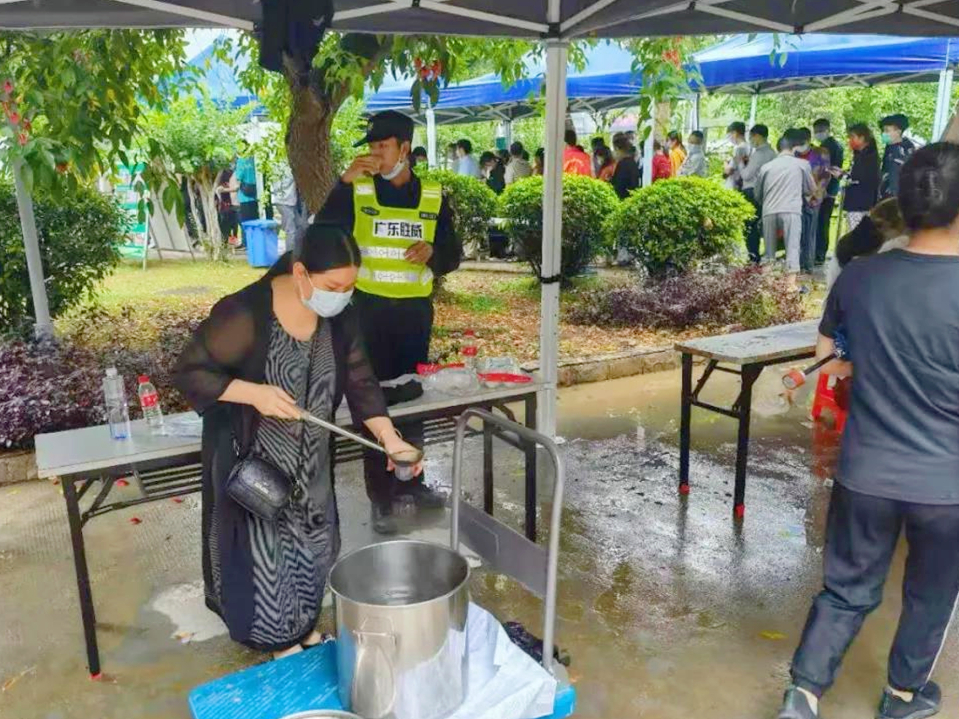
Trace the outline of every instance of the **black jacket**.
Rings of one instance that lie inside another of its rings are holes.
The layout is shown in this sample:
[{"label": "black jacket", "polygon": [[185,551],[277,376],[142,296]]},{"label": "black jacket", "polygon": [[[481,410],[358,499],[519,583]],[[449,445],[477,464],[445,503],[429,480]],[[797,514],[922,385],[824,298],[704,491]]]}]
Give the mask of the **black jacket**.
[{"label": "black jacket", "polygon": [[844,209],[851,212],[867,212],[877,203],[880,179],[880,171],[878,151],[875,145],[869,145],[862,149],[854,151],[850,177],[851,183],[846,189]]},{"label": "black jacket", "polygon": [[[462,243],[455,233],[453,212],[448,198],[444,195],[440,209],[433,246],[433,255],[427,264],[436,278],[458,269],[462,255]],[[332,221],[342,225],[348,232],[353,233],[355,215],[352,186],[339,180],[328,197],[324,206],[317,215],[317,219]],[[409,183],[401,187],[397,187],[377,174],[374,178],[377,200],[381,205],[405,208],[415,208],[419,205],[421,190],[421,181],[414,175]]]},{"label": "black jacket", "polygon": [[640,169],[635,159],[631,157],[624,157],[618,161],[612,177],[610,181],[616,193],[620,199],[625,199],[631,192],[639,187],[641,178]]},{"label": "black jacket", "polygon": [[883,156],[881,174],[881,182],[879,192],[880,199],[897,196],[899,188],[899,178],[902,167],[916,151],[916,146],[907,138],[903,138],[899,143],[887,145]]},{"label": "black jacket", "polygon": [[[218,301],[179,358],[173,382],[203,419],[202,452],[202,561],[207,606],[222,616],[234,640],[250,644],[248,633],[253,615],[253,599],[249,587],[252,577],[245,511],[225,494],[225,483],[239,456],[245,456],[252,446],[260,416],[255,407],[218,401],[228,384],[235,379],[263,383],[272,327],[272,278],[289,271],[290,255],[285,255],[262,279]],[[367,358],[354,311],[349,308],[330,322],[336,368],[335,388],[332,406],[335,413],[345,394],[355,426],[376,416],[388,416],[383,394]],[[211,547],[214,514],[216,519],[215,553]],[[214,583],[213,563],[217,563],[220,590]]]}]

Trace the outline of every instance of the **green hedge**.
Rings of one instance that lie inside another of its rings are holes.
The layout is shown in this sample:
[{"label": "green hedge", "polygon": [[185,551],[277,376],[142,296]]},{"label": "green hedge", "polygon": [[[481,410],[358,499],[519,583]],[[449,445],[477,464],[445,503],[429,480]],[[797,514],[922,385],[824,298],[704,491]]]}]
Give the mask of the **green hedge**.
[{"label": "green hedge", "polygon": [[[597,255],[610,249],[604,230],[604,222],[614,211],[619,203],[616,194],[608,183],[583,176],[565,175],[563,179],[563,214],[561,274],[565,279],[580,274]],[[540,274],[542,258],[541,251],[542,246],[543,180],[542,176],[533,176],[519,181],[507,187],[499,199],[499,214],[505,221],[505,231],[525,260],[529,262],[536,274]]]},{"label": "green hedge", "polygon": [[[35,213],[47,292],[51,313],[55,318],[89,295],[119,261],[118,245],[122,243],[127,219],[114,200],[91,189],[85,189],[57,200],[42,196],[35,198]],[[34,313],[24,247],[17,206],[13,190],[9,185],[0,185],[0,333],[19,332],[32,323]]]},{"label": "green hedge", "polygon": [[738,192],[726,188],[712,180],[694,176],[660,181],[636,191],[619,205],[607,220],[605,228],[613,244],[631,249],[651,274],[658,275],[668,271],[687,271],[703,261],[717,259],[730,264],[743,253],[745,222],[755,215],[752,205]]},{"label": "green hedge", "polygon": [[454,226],[456,234],[464,248],[464,253],[468,256],[475,254],[475,249],[486,246],[488,240],[489,224],[496,209],[496,195],[484,182],[472,177],[459,175],[446,170],[424,170],[416,172],[419,177],[439,182],[447,195],[454,213]]}]

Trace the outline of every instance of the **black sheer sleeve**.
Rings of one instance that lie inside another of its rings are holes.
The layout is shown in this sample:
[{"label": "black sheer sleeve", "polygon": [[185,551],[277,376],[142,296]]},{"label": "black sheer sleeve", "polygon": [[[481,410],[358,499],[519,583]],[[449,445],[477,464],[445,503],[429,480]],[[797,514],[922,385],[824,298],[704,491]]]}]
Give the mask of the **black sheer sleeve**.
[{"label": "black sheer sleeve", "polygon": [[231,295],[219,301],[213,308],[209,317],[199,326],[190,342],[179,358],[174,377],[174,384],[198,413],[202,414],[216,403],[232,380],[241,377],[243,366],[254,350],[256,338],[254,315],[251,308],[236,295]]},{"label": "black sheer sleeve", "polygon": [[344,391],[354,425],[359,427],[368,419],[388,416],[387,407],[382,390],[370,364],[355,313],[351,311],[344,314],[342,329],[344,342],[346,349],[345,358],[345,374]]}]

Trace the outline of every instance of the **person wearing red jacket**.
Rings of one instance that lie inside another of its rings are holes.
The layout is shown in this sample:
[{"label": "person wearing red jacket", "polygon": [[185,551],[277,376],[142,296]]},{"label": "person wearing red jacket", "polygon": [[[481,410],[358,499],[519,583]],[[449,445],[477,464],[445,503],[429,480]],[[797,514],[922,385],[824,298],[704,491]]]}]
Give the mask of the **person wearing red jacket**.
[{"label": "person wearing red jacket", "polygon": [[670,158],[663,150],[662,144],[658,140],[654,142],[654,152],[652,160],[652,182],[654,183],[659,180],[671,178],[673,170]]},{"label": "person wearing red jacket", "polygon": [[589,156],[577,143],[577,136],[575,130],[569,128],[565,133],[565,141],[566,145],[563,157],[563,172],[569,174],[592,176],[591,160]]}]

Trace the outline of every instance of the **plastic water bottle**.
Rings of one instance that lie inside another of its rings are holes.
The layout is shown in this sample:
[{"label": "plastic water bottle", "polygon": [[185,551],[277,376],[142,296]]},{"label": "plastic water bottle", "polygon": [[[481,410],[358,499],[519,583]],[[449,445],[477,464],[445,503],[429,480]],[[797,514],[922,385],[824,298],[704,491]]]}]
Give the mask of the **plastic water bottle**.
[{"label": "plastic water bottle", "polygon": [[478,349],[476,334],[473,330],[467,330],[464,334],[463,346],[461,351],[463,356],[463,364],[466,369],[475,371]]},{"label": "plastic water bottle", "polygon": [[111,437],[118,440],[123,440],[129,438],[131,434],[129,412],[122,377],[118,375],[116,368],[112,367],[106,370],[106,375],[103,381],[104,396],[107,416]]},{"label": "plastic water bottle", "polygon": [[147,375],[140,375],[138,379],[138,394],[140,403],[144,418],[151,432],[155,434],[163,434],[163,417],[156,388]]}]

